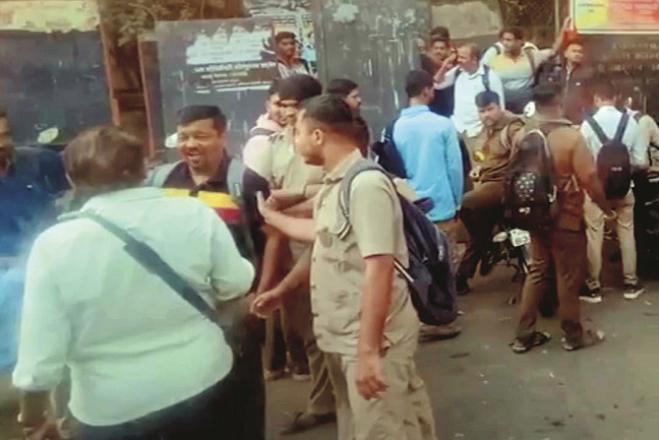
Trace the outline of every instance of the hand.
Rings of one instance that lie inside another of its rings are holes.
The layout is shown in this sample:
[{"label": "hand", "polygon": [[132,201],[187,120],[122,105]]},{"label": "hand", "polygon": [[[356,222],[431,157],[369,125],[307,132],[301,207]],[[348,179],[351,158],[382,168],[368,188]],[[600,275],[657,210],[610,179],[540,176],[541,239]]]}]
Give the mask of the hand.
[{"label": "hand", "polygon": [[53,420],[49,418],[44,419],[42,423],[33,425],[29,427],[23,427],[23,436],[25,440],[61,440],[62,438],[57,427],[57,423]]},{"label": "hand", "polygon": [[271,208],[278,211],[282,211],[291,207],[305,200],[304,194],[299,192],[294,192],[286,190],[272,190],[270,197],[267,201]]},{"label": "hand", "polygon": [[280,308],[283,302],[283,292],[276,288],[258,295],[252,303],[250,309],[251,313],[260,318],[265,319],[269,315],[279,308]]},{"label": "hand", "polygon": [[609,209],[609,210],[604,212],[604,214],[605,220],[610,221],[614,220],[617,217],[617,213],[613,210]]},{"label": "hand", "polygon": [[448,69],[452,67],[456,64],[457,60],[458,54],[456,50],[452,50],[450,56],[445,59],[445,60],[442,67],[444,67]]},{"label": "hand", "polygon": [[567,17],[564,22],[563,25],[562,30],[565,31],[572,30],[573,28],[573,21],[572,17]]},{"label": "hand", "polygon": [[378,352],[374,353],[359,353],[357,361],[357,372],[356,383],[359,394],[365,399],[368,400],[375,398],[379,398],[381,394],[387,390],[388,386],[385,381],[382,371],[382,360]]}]

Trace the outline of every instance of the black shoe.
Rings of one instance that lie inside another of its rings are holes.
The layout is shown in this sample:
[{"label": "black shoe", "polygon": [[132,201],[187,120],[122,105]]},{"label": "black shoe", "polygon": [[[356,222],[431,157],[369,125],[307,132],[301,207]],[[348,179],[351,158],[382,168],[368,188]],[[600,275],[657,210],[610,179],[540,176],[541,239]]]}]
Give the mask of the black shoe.
[{"label": "black shoe", "polygon": [[601,303],[604,300],[601,294],[601,290],[599,287],[594,289],[590,289],[587,285],[584,285],[580,292],[580,300],[588,303],[593,304]]},{"label": "black shoe", "polygon": [[464,296],[468,294],[471,290],[471,289],[468,283],[468,279],[466,276],[462,275],[457,275],[456,279],[456,283],[457,293],[460,296]]},{"label": "black shoe", "polygon": [[624,293],[624,298],[628,300],[636,300],[639,296],[645,292],[645,287],[639,283],[633,284],[635,285],[629,284],[625,284]]}]

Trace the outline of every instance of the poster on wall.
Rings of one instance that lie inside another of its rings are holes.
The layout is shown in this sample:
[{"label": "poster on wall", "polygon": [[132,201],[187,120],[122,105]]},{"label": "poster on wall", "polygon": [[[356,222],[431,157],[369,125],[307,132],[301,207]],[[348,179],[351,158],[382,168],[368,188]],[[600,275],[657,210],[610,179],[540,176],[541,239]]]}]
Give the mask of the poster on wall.
[{"label": "poster on wall", "polygon": [[[286,1],[276,0],[246,0],[245,5],[247,12],[252,16],[265,17],[272,21],[274,35],[280,32],[287,31],[296,34],[299,44],[299,52],[298,56],[308,62],[311,68],[313,73],[317,73],[317,54],[315,46],[315,37],[313,19],[311,12],[311,2],[308,0],[290,0]],[[274,46],[272,50],[274,53]]]},{"label": "poster on wall", "polygon": [[32,0],[26,1],[6,1],[0,2],[0,30],[8,30],[49,33],[56,32],[85,31],[95,31],[99,21],[99,15],[97,9],[96,2],[92,0]]},{"label": "poster on wall", "polygon": [[271,84],[276,66],[275,61],[265,46],[273,34],[272,25],[265,20],[246,19],[248,20],[227,20],[212,33],[203,32],[196,35],[193,42],[186,49],[186,64],[189,69],[189,76],[187,80],[196,94],[208,94],[214,92],[257,90],[267,89]]},{"label": "poster on wall", "polygon": [[659,34],[659,1],[655,0],[572,0],[572,14],[577,31],[584,34]]},{"label": "poster on wall", "polygon": [[277,75],[276,59],[269,47],[273,34],[272,20],[261,17],[250,18],[184,21],[165,21],[157,23],[155,35],[157,41],[162,118],[164,127],[162,137],[166,138],[176,131],[176,115],[178,110],[188,105],[218,105],[226,115],[229,122],[230,151],[234,154],[239,154],[239,147],[247,138],[250,130],[263,110],[267,90]]}]

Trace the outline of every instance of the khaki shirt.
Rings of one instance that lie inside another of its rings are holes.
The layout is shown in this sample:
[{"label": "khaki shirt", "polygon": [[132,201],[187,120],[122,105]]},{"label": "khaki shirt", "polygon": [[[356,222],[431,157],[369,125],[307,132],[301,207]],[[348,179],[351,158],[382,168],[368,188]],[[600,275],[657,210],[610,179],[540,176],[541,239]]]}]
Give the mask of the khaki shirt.
[{"label": "khaki shirt", "polygon": [[503,118],[492,127],[485,127],[478,137],[479,145],[483,145],[475,152],[474,163],[481,165],[480,180],[482,182],[503,181],[507,173],[512,157],[514,140],[516,136],[524,127],[524,122],[522,118],[511,113],[506,113]]},{"label": "khaki shirt", "polygon": [[306,164],[300,155],[296,153],[294,146],[292,130],[288,128],[282,132],[271,136],[271,158],[272,168],[269,176],[265,176],[270,182],[273,188],[280,189],[284,189],[304,194],[308,186],[319,185],[322,183],[323,171],[321,167]]},{"label": "khaki shirt", "polygon": [[[403,218],[397,194],[391,181],[383,174],[377,171],[366,171],[356,177],[352,184],[349,212],[350,218],[349,223],[344,217],[340,208],[339,197],[341,181],[352,165],[362,158],[358,150],[324,178],[324,184],[316,198],[315,212],[316,236],[312,257],[311,272],[311,299],[314,318],[314,331],[318,345],[323,351],[351,356],[356,356],[360,324],[360,317],[366,257],[380,255],[394,255],[402,264],[407,265],[408,255],[403,229]],[[384,333],[383,349],[414,339],[418,333],[419,321],[410,299],[406,282],[396,272],[394,279],[392,299]]]},{"label": "khaki shirt", "polygon": [[538,113],[527,122],[531,127],[538,126],[550,131],[547,139],[554,163],[554,168],[557,180],[559,213],[556,222],[556,227],[560,229],[579,231],[584,228],[584,189],[590,190],[587,186],[592,176],[597,174],[597,170],[595,160],[579,130],[571,125],[570,121],[563,119],[555,119]]},{"label": "khaki shirt", "polygon": [[[322,167],[310,165],[306,164],[300,155],[296,153],[293,140],[293,134],[291,128],[286,128],[280,133],[276,134],[271,137],[271,166],[270,176],[266,176],[273,188],[289,190],[294,193],[305,195],[309,187],[322,185],[323,171]],[[294,241],[290,241],[290,249],[293,257],[293,261],[297,261],[310,246],[306,243]]]}]

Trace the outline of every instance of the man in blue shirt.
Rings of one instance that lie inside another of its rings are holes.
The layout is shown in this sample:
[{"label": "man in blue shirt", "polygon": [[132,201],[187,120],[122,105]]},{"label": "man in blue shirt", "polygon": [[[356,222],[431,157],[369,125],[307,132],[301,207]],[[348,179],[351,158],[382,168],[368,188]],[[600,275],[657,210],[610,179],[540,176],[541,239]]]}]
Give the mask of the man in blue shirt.
[{"label": "man in blue shirt", "polygon": [[449,119],[431,112],[429,105],[433,100],[435,91],[432,77],[425,71],[413,71],[408,74],[406,81],[406,92],[410,101],[410,106],[402,112],[394,126],[393,135],[394,142],[405,164],[406,174],[410,184],[421,198],[431,198],[435,205],[428,215],[429,219],[441,228],[450,230],[455,222],[456,215],[462,200],[464,183],[462,158],[456,129]]},{"label": "man in blue shirt", "polygon": [[[406,81],[406,92],[409,98],[409,108],[403,110],[393,129],[393,139],[403,161],[408,181],[419,197],[432,199],[434,205],[427,217],[446,233],[455,249],[458,227],[457,214],[462,201],[464,187],[463,162],[456,129],[448,118],[433,113],[429,107],[435,95],[434,83],[431,75],[424,71],[413,71],[408,74]],[[460,331],[459,327],[452,324],[448,326],[430,327],[425,325],[422,329],[422,336],[433,337],[455,337]],[[455,271],[460,260],[455,256],[453,263]]]}]

